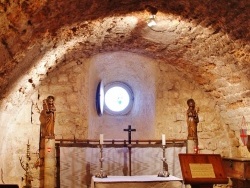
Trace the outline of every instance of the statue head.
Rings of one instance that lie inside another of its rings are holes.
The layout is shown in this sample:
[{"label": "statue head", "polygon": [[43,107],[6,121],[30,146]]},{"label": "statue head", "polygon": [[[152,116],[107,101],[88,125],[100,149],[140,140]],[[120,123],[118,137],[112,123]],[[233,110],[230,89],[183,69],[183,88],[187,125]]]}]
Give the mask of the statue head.
[{"label": "statue head", "polygon": [[195,106],[195,102],[192,98],[187,100],[187,105],[192,108],[196,107]]},{"label": "statue head", "polygon": [[49,103],[53,103],[55,98],[53,97],[55,96],[48,96],[47,99],[48,104]]},{"label": "statue head", "polygon": [[55,100],[54,96],[48,96],[46,100],[47,102],[48,108],[51,109],[54,105],[54,100]]}]

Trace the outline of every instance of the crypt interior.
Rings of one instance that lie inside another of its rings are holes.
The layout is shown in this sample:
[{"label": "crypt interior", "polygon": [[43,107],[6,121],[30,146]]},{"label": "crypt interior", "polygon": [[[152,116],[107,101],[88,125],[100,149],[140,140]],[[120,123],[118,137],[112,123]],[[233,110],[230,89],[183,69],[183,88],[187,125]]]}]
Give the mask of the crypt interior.
[{"label": "crypt interior", "polygon": [[[56,109],[55,126],[55,144],[63,139],[74,140],[99,140],[99,135],[103,133],[104,139],[128,140],[128,133],[123,131],[130,125],[137,131],[132,132],[132,139],[141,140],[161,140],[163,133],[167,140],[187,140],[186,112],[188,99],[192,98],[199,109],[199,121],[197,129],[199,143],[198,148],[200,154],[219,154],[223,157],[241,157],[250,158],[247,140],[250,118],[250,44],[250,0],[244,0],[123,0],[61,0],[53,1],[21,0],[15,1],[1,0],[0,5],[0,31],[1,35],[0,52],[0,171],[0,184],[17,184],[21,187],[25,185],[25,166],[28,157],[32,179],[32,187],[44,187],[43,172],[43,157],[47,151],[42,146],[40,114],[43,108],[43,100],[50,96],[54,96]],[[128,84],[133,92],[133,104],[129,112],[125,114],[111,115],[104,110],[102,114],[98,115],[96,105],[96,90],[101,80],[104,87],[113,82],[120,82]],[[56,180],[66,184],[74,177],[63,170],[70,168],[71,161],[85,162],[74,181],[78,187],[89,187],[90,180],[86,180],[86,173],[92,174],[99,170],[98,150],[93,151],[88,148],[67,147],[61,150],[60,157],[68,160],[68,164],[62,162]],[[153,149],[156,153],[151,155],[146,149],[137,148],[134,154],[136,165],[134,171],[137,175],[144,174],[139,162],[145,158],[153,165],[160,163],[161,150]],[[104,157],[118,164],[122,163],[124,148],[104,148]],[[125,175],[122,171],[115,169],[112,175]],[[156,25],[148,25],[151,18],[155,19]],[[112,165],[106,167],[104,159],[104,168],[113,169]],[[86,160],[97,158],[96,163]],[[27,158],[27,145],[30,152]],[[241,130],[246,130],[243,135]],[[181,152],[186,151],[180,148]]]}]

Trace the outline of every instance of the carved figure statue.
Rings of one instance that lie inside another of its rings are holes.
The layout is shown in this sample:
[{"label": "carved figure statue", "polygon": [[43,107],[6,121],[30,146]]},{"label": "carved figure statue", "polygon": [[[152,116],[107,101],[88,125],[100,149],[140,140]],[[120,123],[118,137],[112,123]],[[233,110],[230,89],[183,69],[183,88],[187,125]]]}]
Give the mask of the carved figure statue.
[{"label": "carved figure statue", "polygon": [[41,126],[42,132],[41,130],[42,137],[47,136],[54,136],[54,131],[55,117],[55,113],[56,109],[54,105],[54,100],[55,100],[53,96],[48,96],[47,99],[43,100],[43,109],[40,115]]},{"label": "carved figure statue", "polygon": [[198,113],[199,109],[198,108],[196,112],[195,105],[195,101],[192,99],[188,99],[187,102],[188,107],[187,114],[187,118],[188,134],[188,139],[198,140],[196,139],[198,139],[197,132],[197,128],[199,121]]}]

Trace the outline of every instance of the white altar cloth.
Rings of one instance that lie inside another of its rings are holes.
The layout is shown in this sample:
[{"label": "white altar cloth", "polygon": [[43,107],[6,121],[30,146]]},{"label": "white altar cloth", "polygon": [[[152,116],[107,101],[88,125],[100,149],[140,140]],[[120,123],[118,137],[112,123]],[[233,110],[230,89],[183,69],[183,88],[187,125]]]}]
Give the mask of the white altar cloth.
[{"label": "white altar cloth", "polygon": [[91,182],[91,188],[152,188],[150,187],[159,188],[182,188],[183,182],[183,180],[179,178],[174,176],[164,177],[159,177],[156,175],[144,175],[140,176],[109,176],[106,178],[97,178],[93,176]]}]

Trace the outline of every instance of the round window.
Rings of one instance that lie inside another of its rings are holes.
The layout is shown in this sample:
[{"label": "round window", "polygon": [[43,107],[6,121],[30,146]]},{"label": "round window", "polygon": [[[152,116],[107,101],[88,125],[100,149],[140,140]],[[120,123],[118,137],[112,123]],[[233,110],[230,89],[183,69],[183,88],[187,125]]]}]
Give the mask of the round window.
[{"label": "round window", "polygon": [[133,104],[133,99],[134,101],[132,89],[126,84],[122,82],[112,82],[104,87],[105,95],[104,93],[105,102],[104,109],[108,114],[115,115],[124,115],[128,113],[132,108]]}]

